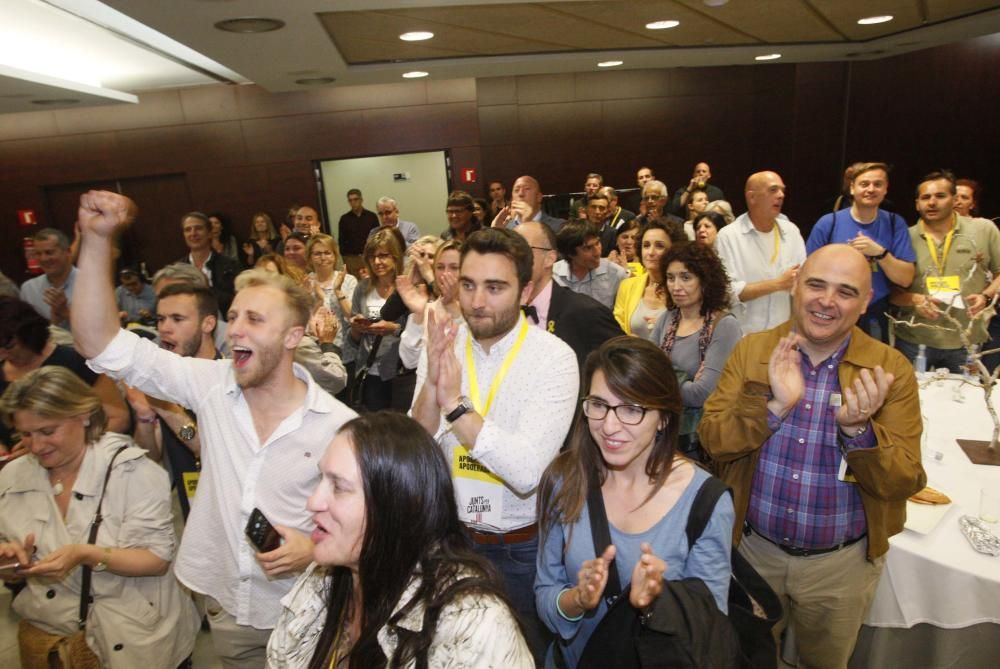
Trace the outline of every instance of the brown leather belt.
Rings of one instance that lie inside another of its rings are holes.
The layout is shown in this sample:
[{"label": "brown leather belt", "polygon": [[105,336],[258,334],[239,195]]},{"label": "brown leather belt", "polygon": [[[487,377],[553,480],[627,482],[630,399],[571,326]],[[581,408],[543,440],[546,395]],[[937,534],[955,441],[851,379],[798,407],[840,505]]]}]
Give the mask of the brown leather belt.
[{"label": "brown leather belt", "polygon": [[466,525],[469,535],[476,544],[485,545],[497,545],[522,543],[535,538],[538,534],[538,523],[533,524],[504,533],[492,533],[480,531]]}]

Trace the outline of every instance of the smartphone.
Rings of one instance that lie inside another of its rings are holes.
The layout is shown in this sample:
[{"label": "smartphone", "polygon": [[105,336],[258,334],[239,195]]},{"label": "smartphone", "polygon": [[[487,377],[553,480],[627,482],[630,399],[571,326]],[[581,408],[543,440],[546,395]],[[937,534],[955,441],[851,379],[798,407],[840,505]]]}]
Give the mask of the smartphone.
[{"label": "smartphone", "polygon": [[251,543],[262,553],[273,551],[281,545],[281,537],[264,515],[258,508],[254,508],[249,518],[245,531],[246,535]]},{"label": "smartphone", "polygon": [[18,561],[14,560],[13,561],[5,562],[0,563],[0,573],[12,573],[16,571],[21,568],[21,564]]}]

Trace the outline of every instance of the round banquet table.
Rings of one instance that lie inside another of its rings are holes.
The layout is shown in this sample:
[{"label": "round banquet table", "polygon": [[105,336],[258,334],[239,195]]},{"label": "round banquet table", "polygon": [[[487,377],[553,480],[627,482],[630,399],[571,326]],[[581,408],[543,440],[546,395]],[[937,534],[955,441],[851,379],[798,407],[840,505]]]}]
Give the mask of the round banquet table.
[{"label": "round banquet table", "polygon": [[[955,439],[990,440],[993,426],[980,387],[963,384],[959,377],[951,376],[921,382],[920,396],[924,427],[922,458],[929,485],[947,494],[954,502],[935,511],[908,503],[907,529],[890,539],[890,547],[878,589],[850,665],[852,669],[867,667],[990,667],[1000,665],[1000,558],[976,552],[960,530],[958,520],[961,515],[978,515],[980,489],[987,486],[1000,491],[1000,466],[973,465]],[[1000,387],[991,399],[1000,412]],[[1000,523],[993,530],[1000,535]]]}]

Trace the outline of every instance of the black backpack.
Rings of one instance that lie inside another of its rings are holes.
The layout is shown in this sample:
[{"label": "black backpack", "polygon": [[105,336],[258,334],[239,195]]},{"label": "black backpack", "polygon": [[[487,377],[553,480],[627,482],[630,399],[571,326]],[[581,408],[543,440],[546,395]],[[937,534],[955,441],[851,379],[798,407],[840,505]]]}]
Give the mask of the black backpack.
[{"label": "black backpack", "polygon": [[[774,592],[735,549],[732,554],[733,571],[730,584],[728,617],[717,608],[714,598],[704,582],[696,577],[666,582],[651,611],[642,616],[630,605],[628,588],[622,591],[615,564],[611,564],[604,596],[609,609],[590,637],[578,664],[579,669],[657,669],[661,668],[728,669],[738,667],[775,668],[776,652],[770,629],[781,616],[781,606]],[[703,532],[719,498],[728,488],[717,478],[709,477],[699,490],[692,505],[686,528],[689,546],[693,546]],[[599,486],[592,486],[587,501],[596,556],[600,555],[611,542],[605,509]],[[760,605],[755,615],[752,599]]]}]

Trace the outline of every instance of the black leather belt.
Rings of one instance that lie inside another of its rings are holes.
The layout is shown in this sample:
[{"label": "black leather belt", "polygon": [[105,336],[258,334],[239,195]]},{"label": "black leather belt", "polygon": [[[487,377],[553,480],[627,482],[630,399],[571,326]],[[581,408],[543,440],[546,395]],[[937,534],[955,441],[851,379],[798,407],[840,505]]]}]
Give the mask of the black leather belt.
[{"label": "black leather belt", "polygon": [[787,554],[796,557],[807,557],[831,553],[856,543],[867,536],[865,534],[845,541],[835,546],[824,548],[802,548],[790,546],[778,543],[764,535],[748,524],[747,527],[755,534],[776,546]]}]

